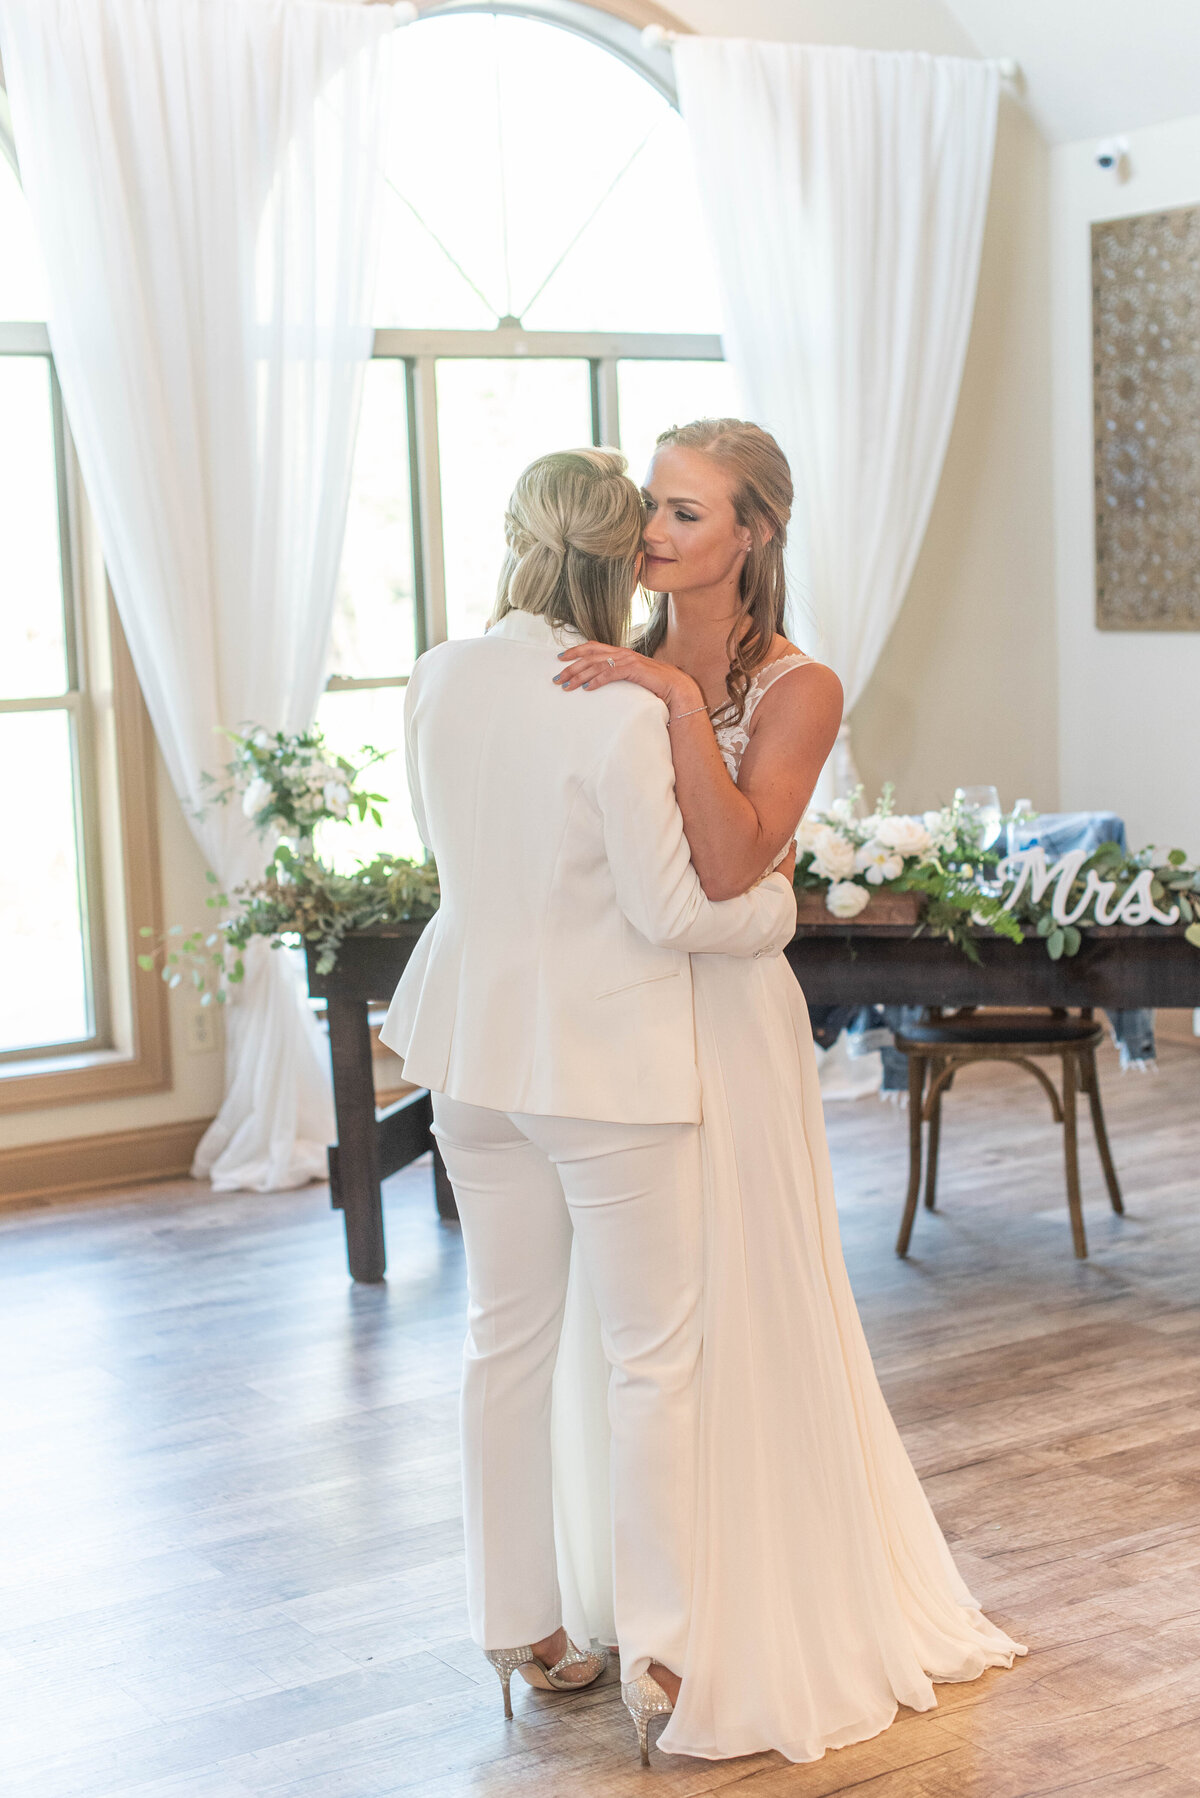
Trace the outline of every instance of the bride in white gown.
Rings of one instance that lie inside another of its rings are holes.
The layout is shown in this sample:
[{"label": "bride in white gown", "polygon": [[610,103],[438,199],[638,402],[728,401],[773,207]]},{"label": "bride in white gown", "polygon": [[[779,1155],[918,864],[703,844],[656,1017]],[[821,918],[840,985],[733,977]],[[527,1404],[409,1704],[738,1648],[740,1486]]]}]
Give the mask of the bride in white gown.
[{"label": "bride in white gown", "polygon": [[[959,1574],[880,1392],[844,1265],[807,1008],[785,958],[693,957],[697,1052],[704,1096],[705,1268],[700,1477],[692,1616],[683,1679],[651,1669],[675,1707],[659,1743],[664,1750],[716,1759],[772,1749],[800,1762],[884,1731],[902,1704],[921,1711],[935,1706],[934,1681],[966,1681],[1027,1651],[986,1618]],[[837,678],[783,639],[783,539],[791,498],[790,472],[774,440],[755,426],[724,420],[690,425],[662,437],[647,480],[646,583],[660,595],[638,652],[590,644],[566,651],[568,688],[632,678],[668,700],[679,799],[696,868],[711,898],[743,890],[772,866],[793,866],[795,828],[841,718]],[[556,1517],[565,1621],[572,1635],[613,1641],[604,1492],[604,1371],[587,1294],[574,1276],[555,1388]]]}]

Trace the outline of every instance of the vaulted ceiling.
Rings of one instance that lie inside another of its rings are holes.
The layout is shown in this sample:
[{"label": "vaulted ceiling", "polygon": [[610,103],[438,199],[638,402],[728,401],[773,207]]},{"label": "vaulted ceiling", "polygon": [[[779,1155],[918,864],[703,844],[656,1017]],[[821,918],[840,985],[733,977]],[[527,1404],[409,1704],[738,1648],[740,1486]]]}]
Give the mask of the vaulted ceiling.
[{"label": "vaulted ceiling", "polygon": [[1022,65],[1024,101],[1046,138],[1053,143],[1104,137],[1200,112],[1200,0],[941,0],[983,56],[1012,56]]}]

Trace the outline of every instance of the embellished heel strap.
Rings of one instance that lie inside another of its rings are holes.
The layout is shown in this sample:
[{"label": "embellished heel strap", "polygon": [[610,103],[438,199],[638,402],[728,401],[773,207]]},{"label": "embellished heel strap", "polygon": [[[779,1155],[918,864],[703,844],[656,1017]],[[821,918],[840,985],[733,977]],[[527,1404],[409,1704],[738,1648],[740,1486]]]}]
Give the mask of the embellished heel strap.
[{"label": "embellished heel strap", "polygon": [[631,1681],[622,1685],[622,1699],[636,1727],[641,1760],[643,1766],[649,1766],[648,1727],[655,1716],[672,1714],[674,1707],[666,1692],[648,1672]]}]

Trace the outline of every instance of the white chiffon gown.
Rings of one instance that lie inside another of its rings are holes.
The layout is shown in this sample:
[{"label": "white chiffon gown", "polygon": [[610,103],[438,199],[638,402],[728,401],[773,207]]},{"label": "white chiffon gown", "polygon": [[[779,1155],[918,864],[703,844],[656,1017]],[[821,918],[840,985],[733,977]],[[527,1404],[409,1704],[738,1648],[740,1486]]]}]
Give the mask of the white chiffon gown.
[{"label": "white chiffon gown", "polygon": [[[693,956],[697,1052],[703,1089],[705,1273],[697,1540],[692,1617],[680,1701],[658,1743],[663,1751],[719,1759],[772,1749],[799,1763],[882,1732],[903,1705],[922,1711],[936,1706],[934,1682],[966,1682],[1027,1652],[985,1617],[958,1571],[881,1394],[844,1265],[809,1018],[803,997],[785,958],[745,959]],[[594,1305],[575,1264],[555,1380],[553,1416],[557,1548],[566,1627],[574,1640],[614,1642],[607,1490],[607,1375]],[[752,711],[771,683],[808,658],[791,654],[767,666],[752,683],[742,724],[718,732],[723,757],[736,780]]]}]

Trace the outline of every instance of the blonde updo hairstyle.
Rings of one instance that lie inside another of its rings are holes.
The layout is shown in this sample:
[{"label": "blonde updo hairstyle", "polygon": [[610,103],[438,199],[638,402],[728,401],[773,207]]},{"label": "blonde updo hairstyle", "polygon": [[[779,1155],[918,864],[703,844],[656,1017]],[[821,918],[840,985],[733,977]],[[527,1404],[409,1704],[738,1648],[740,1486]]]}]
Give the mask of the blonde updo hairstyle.
[{"label": "blonde updo hairstyle", "polygon": [[[731,479],[731,497],[737,521],[750,532],[751,545],[741,569],[739,583],[739,611],[726,643],[730,664],[726,679],[728,701],[714,716],[714,723],[736,723],[743,716],[750,679],[770,654],[776,634],[783,633],[786,601],[785,546],[793,499],[793,484],[789,464],[773,435],[753,423],[730,418],[703,419],[664,431],[657,439],[657,447],[675,447],[702,452],[727,470]],[[636,647],[652,656],[665,640],[669,594],[657,594]]]},{"label": "blonde updo hairstyle", "polygon": [[619,452],[601,447],[549,453],[530,464],[519,477],[505,515],[506,556],[501,570],[491,624],[515,610],[536,614],[580,633],[584,638],[616,646],[624,643],[628,630],[644,521],[641,494],[626,472],[627,462]]}]

